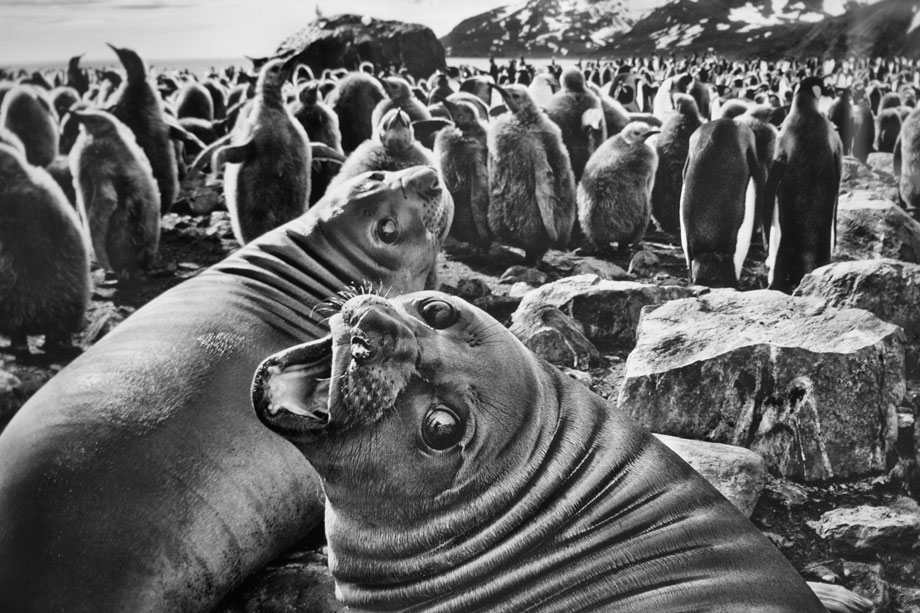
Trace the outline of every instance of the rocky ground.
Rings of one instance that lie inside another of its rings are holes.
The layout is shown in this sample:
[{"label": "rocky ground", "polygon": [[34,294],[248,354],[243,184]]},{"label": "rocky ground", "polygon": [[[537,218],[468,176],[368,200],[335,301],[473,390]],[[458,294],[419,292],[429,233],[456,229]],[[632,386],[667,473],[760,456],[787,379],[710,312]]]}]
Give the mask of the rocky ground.
[{"label": "rocky ground", "polygon": [[[905,398],[899,410],[899,437],[896,451],[888,459],[889,470],[856,480],[835,480],[804,485],[770,475],[750,518],[769,537],[807,579],[841,584],[872,600],[877,611],[920,611],[920,507],[912,496],[919,495],[912,460],[915,454],[914,431],[920,376],[909,367]],[[633,280],[660,288],[659,295],[644,288],[641,301],[706,294],[704,288],[689,287],[679,243],[671,237],[655,232],[647,236],[641,256],[584,257],[550,251],[539,271],[509,268],[521,264],[522,254],[511,249],[495,248],[488,257],[478,256],[460,244],[448,244],[439,261],[439,278],[444,290],[464,296],[489,311],[507,325],[527,326],[511,318],[525,294],[536,287],[577,275],[594,274],[600,280]],[[159,266],[149,277],[129,284],[118,283],[97,270],[89,326],[76,342],[82,349],[94,343],[126,316],[163,291],[196,274],[238,248],[231,235],[226,211],[193,214],[195,202],[183,200],[164,218]],[[318,533],[250,579],[224,602],[223,611],[337,610],[325,565],[322,534]],[[555,343],[552,334],[540,347],[570,365],[569,373],[615,403],[624,379],[626,361],[635,341],[635,329],[623,329],[586,345]],[[36,338],[29,355],[12,354],[0,338],[0,429],[5,425],[19,407],[75,355],[47,355]],[[897,200],[894,180],[889,173],[891,155],[875,154],[867,167],[852,161],[847,163],[841,193],[868,190],[878,197]],[[766,286],[763,249],[753,246],[740,284],[745,291]],[[585,320],[578,328],[591,337],[592,322]]]}]

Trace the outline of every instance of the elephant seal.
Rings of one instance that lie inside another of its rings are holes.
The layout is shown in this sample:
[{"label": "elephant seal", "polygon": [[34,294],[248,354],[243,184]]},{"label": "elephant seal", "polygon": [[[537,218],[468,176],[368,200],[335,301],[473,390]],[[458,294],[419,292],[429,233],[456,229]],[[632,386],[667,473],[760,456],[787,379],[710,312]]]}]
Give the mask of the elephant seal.
[{"label": "elephant seal", "polygon": [[394,294],[419,290],[434,280],[435,258],[450,226],[453,205],[434,168],[415,168],[396,173],[367,173],[333,190],[301,217],[262,236],[223,261],[151,301],[47,383],[14,417],[0,438],[0,610],[10,613],[60,611],[209,611],[244,578],[302,539],[323,517],[318,478],[296,449],[261,426],[249,406],[249,386],[254,370],[265,355],[328,332],[323,317],[314,309],[324,298],[353,282]]},{"label": "elephant seal", "polygon": [[[263,423],[295,444],[320,474],[326,498],[326,528],[330,566],[339,600],[356,610],[467,611],[785,611],[825,613],[823,607],[789,563],[757,529],[696,472],[623,413],[613,410],[603,399],[536,356],[495,319],[458,298],[435,292],[418,292],[388,301],[372,294],[351,298],[331,320],[332,336],[273,355],[262,363],[253,379],[253,406]],[[330,389],[327,403],[316,402],[318,387]]]}]

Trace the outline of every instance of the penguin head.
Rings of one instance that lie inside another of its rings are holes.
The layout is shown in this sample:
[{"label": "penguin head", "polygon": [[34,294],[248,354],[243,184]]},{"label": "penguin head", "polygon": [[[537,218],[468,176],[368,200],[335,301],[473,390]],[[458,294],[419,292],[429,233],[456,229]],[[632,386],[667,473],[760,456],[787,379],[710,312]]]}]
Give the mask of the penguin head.
[{"label": "penguin head", "polygon": [[392,100],[397,100],[406,99],[412,97],[413,93],[409,82],[404,79],[397,77],[386,77],[379,80],[387,95]]},{"label": "penguin head", "polygon": [[264,92],[268,90],[275,91],[279,91],[284,83],[286,75],[284,68],[285,61],[278,59],[264,63],[260,71],[257,86],[260,92]]},{"label": "penguin head", "polygon": [[823,79],[819,77],[804,77],[799,83],[794,95],[799,98],[806,97],[812,97],[816,100],[820,98],[823,95],[827,95],[827,89]]},{"label": "penguin head", "polygon": [[413,145],[415,141],[410,118],[406,112],[398,108],[395,108],[390,110],[381,118],[378,130],[378,137],[380,141],[388,151],[396,151],[408,149]]},{"label": "penguin head", "polygon": [[309,81],[301,86],[298,94],[298,98],[301,103],[306,106],[313,106],[317,104],[319,96],[319,81]]},{"label": "penguin head", "polygon": [[528,91],[524,86],[517,84],[508,85],[507,87],[502,87],[492,84],[489,85],[499,93],[511,112],[516,113],[526,110],[536,110],[535,104]]},{"label": "penguin head", "polygon": [[147,69],[145,64],[141,57],[134,51],[128,48],[120,48],[115,46],[110,43],[106,44],[115,52],[126,71],[127,77],[129,82],[145,81],[147,74]]},{"label": "penguin head", "polygon": [[80,124],[82,131],[94,136],[104,136],[110,134],[118,133],[118,126],[117,119],[112,115],[104,111],[93,109],[76,109],[71,112],[72,115]]},{"label": "penguin head", "polygon": [[586,80],[584,75],[581,71],[574,67],[569,67],[562,72],[561,79],[562,85],[566,91],[577,93],[583,93],[585,90],[585,84]]},{"label": "penguin head", "polygon": [[620,133],[620,135],[627,144],[632,145],[644,142],[649,137],[660,132],[658,128],[653,127],[642,121],[634,121],[626,125]]},{"label": "penguin head", "polygon": [[455,124],[459,127],[468,126],[474,124],[478,119],[478,112],[471,103],[460,100],[456,101],[457,102],[446,99],[441,102],[447,110]]}]

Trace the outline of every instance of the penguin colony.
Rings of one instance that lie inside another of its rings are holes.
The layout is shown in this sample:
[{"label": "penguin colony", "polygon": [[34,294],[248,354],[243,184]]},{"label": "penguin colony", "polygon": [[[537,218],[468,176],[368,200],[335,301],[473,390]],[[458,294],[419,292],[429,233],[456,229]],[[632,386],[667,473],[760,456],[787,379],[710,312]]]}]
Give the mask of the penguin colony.
[{"label": "penguin colony", "polygon": [[[440,71],[425,80],[363,63],[358,71],[328,70],[320,74],[284,60],[259,62],[259,70],[226,69],[200,77],[185,71],[152,73],[136,50],[111,45],[120,67],[86,71],[77,55],[52,79],[31,76],[0,82],[0,160],[9,182],[0,201],[1,215],[20,214],[32,230],[0,235],[0,273],[15,266],[54,286],[69,315],[34,288],[0,295],[0,332],[21,342],[23,334],[46,334],[55,343],[79,328],[88,297],[88,261],[126,280],[156,268],[161,213],[169,211],[179,195],[178,181],[193,158],[190,176],[205,166],[223,175],[226,203],[236,239],[242,244],[299,215],[331,185],[361,172],[429,165],[439,169],[457,207],[451,236],[484,256],[498,244],[519,249],[529,264],[538,266],[549,248],[605,253],[612,247],[638,249],[651,223],[684,248],[689,281],[737,287],[750,240],[764,244],[771,287],[790,293],[804,274],[829,260],[833,246],[841,157],[850,153],[864,162],[872,151],[893,151],[903,206],[920,207],[920,121],[915,84],[890,85],[892,75],[879,60],[840,68],[824,79],[819,63],[740,63],[712,57],[665,61],[655,58],[540,68],[524,61],[485,72],[465,67]],[[45,240],[56,246],[48,253],[69,265],[55,271],[16,253]]]}]

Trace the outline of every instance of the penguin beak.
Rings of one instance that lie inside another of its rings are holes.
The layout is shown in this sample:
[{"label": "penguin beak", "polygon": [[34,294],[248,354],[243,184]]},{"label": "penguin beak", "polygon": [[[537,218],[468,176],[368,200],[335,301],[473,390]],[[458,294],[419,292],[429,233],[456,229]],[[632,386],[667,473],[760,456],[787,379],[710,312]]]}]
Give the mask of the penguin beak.
[{"label": "penguin beak", "polygon": [[489,83],[489,87],[494,90],[497,91],[505,102],[509,110],[513,110],[515,107],[512,102],[509,93],[503,88],[497,85],[498,84]]},{"label": "penguin beak", "polygon": [[119,48],[110,43],[106,43],[107,47],[108,45],[121,59],[122,53],[122,49]]},{"label": "penguin beak", "polygon": [[652,136],[660,133],[660,129],[651,129],[653,130],[649,130],[643,137],[643,140],[647,140],[648,138]]}]

